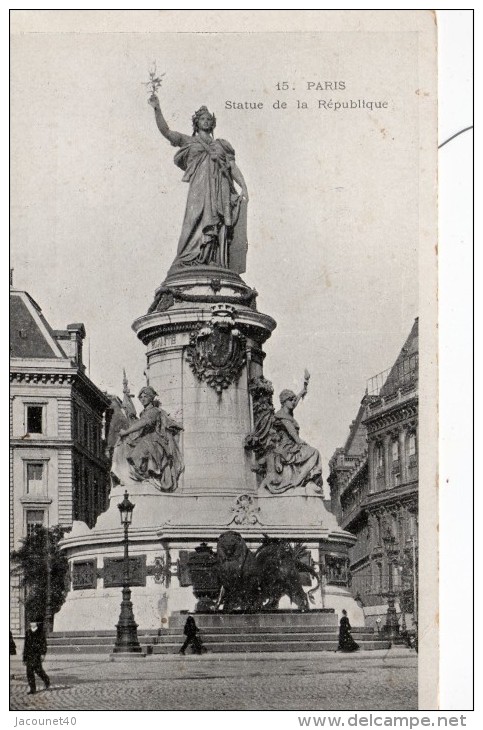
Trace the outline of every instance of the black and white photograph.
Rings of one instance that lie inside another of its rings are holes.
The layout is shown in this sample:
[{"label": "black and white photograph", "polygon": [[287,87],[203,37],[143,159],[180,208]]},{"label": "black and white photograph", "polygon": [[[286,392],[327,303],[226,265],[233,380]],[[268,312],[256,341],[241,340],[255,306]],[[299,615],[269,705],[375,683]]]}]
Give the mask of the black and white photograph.
[{"label": "black and white photograph", "polygon": [[438,622],[437,45],[436,11],[253,11],[15,10],[11,12],[10,485],[10,710],[19,712],[184,711],[406,712],[438,709]]}]

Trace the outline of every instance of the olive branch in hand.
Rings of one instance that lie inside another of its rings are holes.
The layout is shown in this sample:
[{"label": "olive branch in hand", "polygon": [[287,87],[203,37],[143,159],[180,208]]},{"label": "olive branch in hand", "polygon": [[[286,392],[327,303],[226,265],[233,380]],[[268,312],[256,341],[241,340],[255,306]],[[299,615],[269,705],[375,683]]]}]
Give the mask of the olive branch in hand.
[{"label": "olive branch in hand", "polygon": [[150,80],[147,82],[142,82],[144,86],[150,87],[151,94],[156,94],[158,88],[162,86],[162,77],[164,77],[165,73],[163,73],[159,76],[156,76],[156,62],[153,62],[153,67],[149,72]]}]

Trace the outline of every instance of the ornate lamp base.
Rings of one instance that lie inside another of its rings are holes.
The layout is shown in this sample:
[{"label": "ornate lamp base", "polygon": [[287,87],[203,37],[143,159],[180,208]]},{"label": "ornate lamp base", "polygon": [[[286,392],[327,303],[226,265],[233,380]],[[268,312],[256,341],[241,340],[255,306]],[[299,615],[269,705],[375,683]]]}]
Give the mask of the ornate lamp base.
[{"label": "ornate lamp base", "polygon": [[395,606],[395,595],[390,593],[388,596],[388,608],[386,616],[386,623],[383,629],[384,636],[392,643],[399,643],[400,637],[400,630],[399,623]]},{"label": "ornate lamp base", "polygon": [[115,645],[113,649],[113,653],[134,653],[141,654],[142,650],[137,635],[137,624],[134,619],[133,608],[131,597],[131,589],[128,587],[123,587],[122,592],[122,596],[121,609],[119,619],[117,626],[117,637]]}]

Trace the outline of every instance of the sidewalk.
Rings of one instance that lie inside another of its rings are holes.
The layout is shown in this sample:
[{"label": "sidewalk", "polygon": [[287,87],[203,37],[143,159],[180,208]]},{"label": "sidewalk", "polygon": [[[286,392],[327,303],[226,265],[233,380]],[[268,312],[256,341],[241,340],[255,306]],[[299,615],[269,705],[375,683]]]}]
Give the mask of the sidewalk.
[{"label": "sidewalk", "polygon": [[[243,661],[259,661],[265,659],[276,659],[282,661],[288,661],[292,659],[303,659],[312,660],[316,658],[324,658],[324,660],[344,659],[353,660],[356,656],[358,660],[366,660],[385,657],[417,657],[415,650],[400,646],[395,646],[388,649],[367,651],[359,651],[355,653],[348,653],[331,651],[321,652],[224,652],[208,653],[201,655],[187,654],[183,657],[179,654],[154,654],[148,655],[143,658],[127,654],[118,654],[114,655],[106,653],[100,654],[89,653],[47,654],[44,663],[59,663],[86,662],[105,663],[123,661],[140,663],[144,662],[151,663],[180,662],[191,658],[200,661],[217,660]],[[24,666],[20,657],[16,656],[10,659],[11,671],[24,671]]]},{"label": "sidewalk", "polygon": [[28,695],[25,668],[17,656],[11,663],[11,710],[18,710],[255,710],[264,710],[343,709],[390,709],[411,710],[417,708],[417,654],[409,649],[396,647],[394,649],[346,654],[336,652],[236,653],[193,655],[153,655],[143,658],[127,657],[111,661],[110,655],[47,655],[44,665],[51,680],[51,690],[43,691],[41,682],[37,695]]}]

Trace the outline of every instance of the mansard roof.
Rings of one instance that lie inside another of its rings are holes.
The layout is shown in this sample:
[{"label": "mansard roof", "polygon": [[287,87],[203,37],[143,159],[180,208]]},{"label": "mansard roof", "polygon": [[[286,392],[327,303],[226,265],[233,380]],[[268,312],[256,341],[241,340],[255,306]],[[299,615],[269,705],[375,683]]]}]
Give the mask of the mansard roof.
[{"label": "mansard roof", "polygon": [[416,318],[408,337],[391,369],[387,378],[379,393],[379,397],[386,397],[392,395],[398,388],[413,383],[418,378],[418,353],[419,349],[418,342],[418,318]]},{"label": "mansard roof", "polygon": [[10,294],[10,356],[14,358],[35,359],[65,358],[67,357],[57,341],[53,331],[43,315],[39,306],[27,292],[11,289]]},{"label": "mansard roof", "polygon": [[360,405],[356,417],[352,422],[349,428],[349,434],[344,445],[344,451],[347,456],[357,456],[363,453],[367,445],[367,431],[366,427],[363,423],[366,412],[366,406],[364,398]]}]

